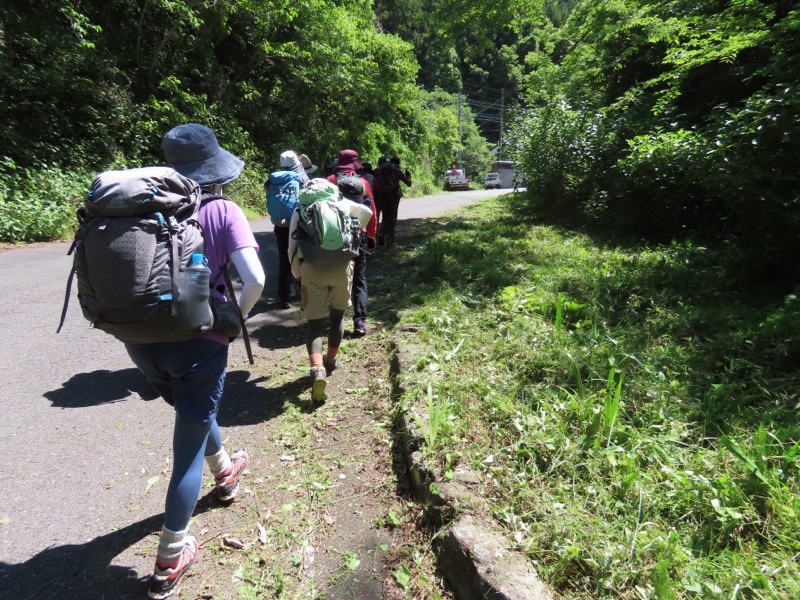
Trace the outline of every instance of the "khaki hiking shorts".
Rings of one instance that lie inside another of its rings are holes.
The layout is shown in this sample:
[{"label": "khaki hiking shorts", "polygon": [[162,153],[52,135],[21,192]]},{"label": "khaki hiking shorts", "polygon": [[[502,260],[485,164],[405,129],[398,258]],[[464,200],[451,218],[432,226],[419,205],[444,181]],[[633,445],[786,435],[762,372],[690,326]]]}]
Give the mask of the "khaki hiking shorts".
[{"label": "khaki hiking shorts", "polygon": [[313,320],[328,317],[329,313],[329,307],[338,310],[346,310],[351,304],[351,294],[354,270],[353,261],[349,261],[346,268],[334,269],[318,269],[306,262],[302,262],[300,266],[301,276],[301,305],[308,320]]}]

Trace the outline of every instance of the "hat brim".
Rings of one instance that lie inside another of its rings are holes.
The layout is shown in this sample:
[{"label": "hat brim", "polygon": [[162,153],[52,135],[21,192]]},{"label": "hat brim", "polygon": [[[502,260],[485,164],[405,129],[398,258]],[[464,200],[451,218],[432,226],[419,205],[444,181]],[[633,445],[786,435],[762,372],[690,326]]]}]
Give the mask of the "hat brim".
[{"label": "hat brim", "polygon": [[310,160],[306,154],[302,154],[298,156],[300,163],[303,167],[306,173],[306,174],[310,174],[316,171],[318,167],[312,164],[311,160]]},{"label": "hat brim", "polygon": [[357,161],[350,161],[346,163],[341,163],[337,162],[336,169],[341,170],[351,170],[355,172],[361,169],[361,164]]},{"label": "hat brim", "polygon": [[202,185],[224,185],[237,178],[245,166],[243,161],[225,149],[220,148],[214,156],[198,161],[170,163],[172,167],[181,174],[193,180]]}]

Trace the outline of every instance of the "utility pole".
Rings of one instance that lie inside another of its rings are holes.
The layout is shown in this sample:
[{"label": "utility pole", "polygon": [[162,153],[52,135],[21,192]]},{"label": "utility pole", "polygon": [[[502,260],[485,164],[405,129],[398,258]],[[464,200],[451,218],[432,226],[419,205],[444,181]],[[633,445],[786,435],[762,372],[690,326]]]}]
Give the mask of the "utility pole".
[{"label": "utility pole", "polygon": [[503,132],[504,98],[504,88],[501,92],[500,124],[499,136],[498,149],[498,160],[502,160],[503,142]]},{"label": "utility pole", "polygon": [[462,101],[461,94],[459,91],[458,96],[458,145],[457,164],[460,169],[461,163],[462,131]]}]

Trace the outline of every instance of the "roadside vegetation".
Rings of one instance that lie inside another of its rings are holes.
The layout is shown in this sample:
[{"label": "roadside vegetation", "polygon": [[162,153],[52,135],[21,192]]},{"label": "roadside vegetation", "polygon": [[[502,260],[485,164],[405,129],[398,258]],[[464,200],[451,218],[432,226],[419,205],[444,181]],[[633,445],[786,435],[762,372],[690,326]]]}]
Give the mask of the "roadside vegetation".
[{"label": "roadside vegetation", "polygon": [[211,126],[222,145],[246,161],[242,177],[226,191],[255,217],[265,215],[263,182],[277,166],[280,153],[289,148],[308,155],[322,172],[342,148],[356,148],[362,159],[376,165],[380,155],[397,156],[412,172],[414,185],[407,195],[422,195],[441,188],[441,173],[462,150],[474,169],[487,167],[490,155],[467,106],[459,107],[455,94],[416,84],[417,66],[410,43],[382,30],[370,0],[356,0],[344,6],[329,0],[312,0],[304,3],[157,1],[142,3],[131,0],[13,3],[0,6],[0,168],[0,243],[15,243],[69,237],[76,227],[74,213],[98,171],[163,163],[160,141],[167,130],[180,123],[197,122]]},{"label": "roadside vegetation", "polygon": [[[800,202],[795,165],[800,161],[800,60],[800,8],[791,0],[686,1],[620,0],[599,3],[594,0],[352,0],[345,6],[332,0],[237,2],[62,0],[0,6],[0,135],[0,242],[21,242],[69,235],[74,226],[72,213],[97,171],[161,162],[160,140],[166,130],[189,120],[212,126],[222,143],[247,162],[243,176],[227,192],[253,214],[263,215],[263,181],[287,147],[307,154],[322,168],[343,148],[353,148],[374,164],[382,153],[400,157],[414,178],[409,197],[441,190],[443,171],[456,162],[478,183],[491,167],[490,147],[511,161],[531,192],[565,214],[591,219],[609,229],[655,243],[715,236],[742,250],[742,269],[761,283],[776,280],[787,290],[800,278]],[[41,229],[30,215],[45,213]]]},{"label": "roadside vegetation", "polygon": [[796,295],[746,288],[738,276],[741,257],[728,245],[613,243],[595,232],[577,229],[547,218],[545,206],[531,211],[531,198],[517,194],[486,201],[455,218],[427,221],[374,264],[371,307],[388,324],[413,326],[425,351],[417,355],[412,384],[396,409],[416,414],[425,434],[425,459],[445,481],[461,466],[481,473],[481,494],[515,546],[534,561],[544,581],[563,598],[800,598],[800,497],[798,493],[800,304]]},{"label": "roadside vegetation", "polygon": [[[564,21],[554,20],[535,34],[544,42],[527,59],[540,65],[526,81],[527,107],[517,115],[511,144],[530,191],[564,214],[577,215],[602,223],[602,227],[656,243],[713,236],[740,250],[740,270],[762,286],[778,282],[788,290],[800,279],[799,254],[800,199],[794,166],[800,159],[798,139],[800,100],[796,83],[800,77],[800,9],[797,2],[783,0],[720,2],[633,0],[598,2],[577,0],[557,4],[572,7]],[[516,3],[518,18],[524,19],[522,3]]]},{"label": "roadside vegetation", "polygon": [[[67,0],[3,4],[0,14],[0,243],[63,239],[75,232],[75,211],[97,171],[160,163],[163,132],[182,121],[205,122],[248,167],[226,191],[253,217],[264,215],[263,181],[287,147],[308,154],[320,168],[348,146],[374,162],[382,154],[398,155],[413,174],[410,197],[442,190],[441,173],[459,156],[477,188],[492,161],[487,148],[501,139],[530,192],[488,201],[460,218],[434,220],[375,258],[371,308],[388,324],[414,324],[427,351],[418,357],[416,385],[398,407],[416,414],[425,431],[427,459],[445,479],[461,464],[482,472],[483,494],[517,546],[535,561],[544,580],[565,598],[800,598],[800,497],[798,493],[800,321],[797,293],[800,276],[800,210],[796,166],[800,161],[800,10],[796,1],[518,0],[393,0],[228,2]],[[276,595],[284,584],[278,579],[258,584]],[[403,562],[402,580],[413,581],[413,565]]]}]

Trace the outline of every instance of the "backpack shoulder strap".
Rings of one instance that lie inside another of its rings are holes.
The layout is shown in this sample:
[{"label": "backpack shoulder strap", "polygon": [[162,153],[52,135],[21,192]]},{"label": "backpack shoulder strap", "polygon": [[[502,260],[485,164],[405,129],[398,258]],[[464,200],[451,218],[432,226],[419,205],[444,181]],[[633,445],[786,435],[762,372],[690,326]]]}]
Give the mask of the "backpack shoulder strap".
[{"label": "backpack shoulder strap", "polygon": [[221,195],[210,192],[204,192],[200,200],[201,205],[211,201],[220,200],[226,201],[229,199]]},{"label": "backpack shoulder strap", "polygon": [[224,278],[230,299],[237,308],[242,328],[242,334],[248,358],[250,365],[254,364],[254,358],[252,352],[249,335],[244,318],[239,309],[231,278],[226,265],[223,269]]},{"label": "backpack shoulder strap", "polygon": [[[76,272],[74,265],[70,272],[67,282],[64,302],[58,328],[56,333],[59,333],[63,327],[67,313],[71,292],[73,280]],[[67,254],[67,255],[71,255],[74,251],[76,247],[76,243],[74,240]]]}]

